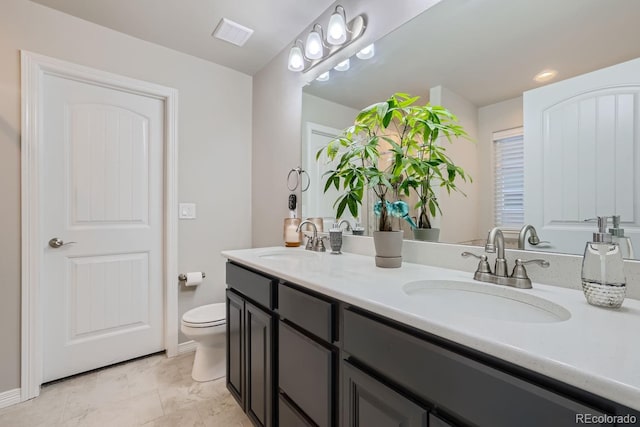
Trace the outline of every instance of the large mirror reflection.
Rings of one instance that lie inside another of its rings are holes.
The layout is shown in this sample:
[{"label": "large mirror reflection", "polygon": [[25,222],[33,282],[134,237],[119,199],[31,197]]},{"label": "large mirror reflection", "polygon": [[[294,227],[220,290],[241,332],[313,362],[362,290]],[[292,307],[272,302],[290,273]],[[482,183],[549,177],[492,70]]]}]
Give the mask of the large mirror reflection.
[{"label": "large mirror reflection", "polygon": [[[519,242],[527,249],[581,254],[596,225],[583,220],[600,215],[619,216],[620,224],[612,231],[629,237],[640,259],[640,58],[639,2],[626,0],[564,0],[560,1],[500,0],[444,0],[375,43],[375,57],[365,60],[352,58],[349,71],[330,70],[329,81],[314,81],[303,89],[302,133],[302,166],[311,174],[311,187],[302,195],[302,217],[324,217],[326,222],[333,222],[336,191],[325,193],[322,175],[329,166],[315,160],[315,152],[351,124],[360,110],[399,91],[421,96],[421,101],[443,106],[455,113],[474,142],[460,140],[446,147],[448,155],[474,179],[459,186],[464,193],[440,194],[439,201],[442,212],[431,220],[440,229],[439,242],[483,245],[489,228],[501,226],[511,247],[518,247],[518,233],[525,224],[532,225],[541,243],[531,246],[531,231]],[[343,217],[360,222],[368,233],[375,228],[371,208],[364,199],[360,218]],[[404,237],[412,238],[408,229]]]}]

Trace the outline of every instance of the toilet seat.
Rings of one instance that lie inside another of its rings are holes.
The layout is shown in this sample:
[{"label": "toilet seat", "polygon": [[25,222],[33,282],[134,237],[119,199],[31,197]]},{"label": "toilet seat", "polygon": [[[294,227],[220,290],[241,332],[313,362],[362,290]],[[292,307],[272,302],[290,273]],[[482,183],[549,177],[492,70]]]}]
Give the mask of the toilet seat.
[{"label": "toilet seat", "polygon": [[224,303],[217,303],[200,306],[185,312],[182,318],[182,325],[195,328],[204,328],[222,325],[226,324],[226,308]]}]

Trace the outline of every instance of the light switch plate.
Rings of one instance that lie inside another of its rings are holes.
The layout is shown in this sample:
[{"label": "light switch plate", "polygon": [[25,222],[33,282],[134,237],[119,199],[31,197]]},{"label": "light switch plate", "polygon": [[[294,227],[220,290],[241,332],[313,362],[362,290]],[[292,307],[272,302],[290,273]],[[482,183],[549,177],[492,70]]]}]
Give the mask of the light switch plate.
[{"label": "light switch plate", "polygon": [[179,218],[182,219],[195,219],[196,217],[196,204],[194,203],[180,203],[179,206]]}]

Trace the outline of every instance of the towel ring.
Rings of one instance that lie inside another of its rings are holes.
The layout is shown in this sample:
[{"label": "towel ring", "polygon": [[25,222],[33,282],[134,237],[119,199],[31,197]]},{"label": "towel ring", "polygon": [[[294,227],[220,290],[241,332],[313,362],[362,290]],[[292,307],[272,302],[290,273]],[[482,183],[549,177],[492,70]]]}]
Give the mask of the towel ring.
[{"label": "towel ring", "polygon": [[[287,177],[287,187],[289,191],[296,191],[300,185],[302,187],[301,191],[303,192],[307,191],[310,185],[310,177],[308,173],[299,166],[290,170]],[[304,180],[303,175],[305,175],[307,180],[306,186],[303,184]]]}]

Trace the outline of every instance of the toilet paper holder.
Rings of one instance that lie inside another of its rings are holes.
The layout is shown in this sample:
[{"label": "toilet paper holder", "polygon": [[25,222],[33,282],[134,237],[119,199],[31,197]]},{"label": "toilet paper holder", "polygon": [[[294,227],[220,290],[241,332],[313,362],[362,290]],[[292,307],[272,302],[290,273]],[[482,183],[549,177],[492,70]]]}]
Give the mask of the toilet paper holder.
[{"label": "toilet paper holder", "polygon": [[[186,281],[187,279],[187,278],[186,274],[182,273],[178,276],[179,281]],[[206,276],[205,272],[202,272],[202,277],[205,278]]]}]

